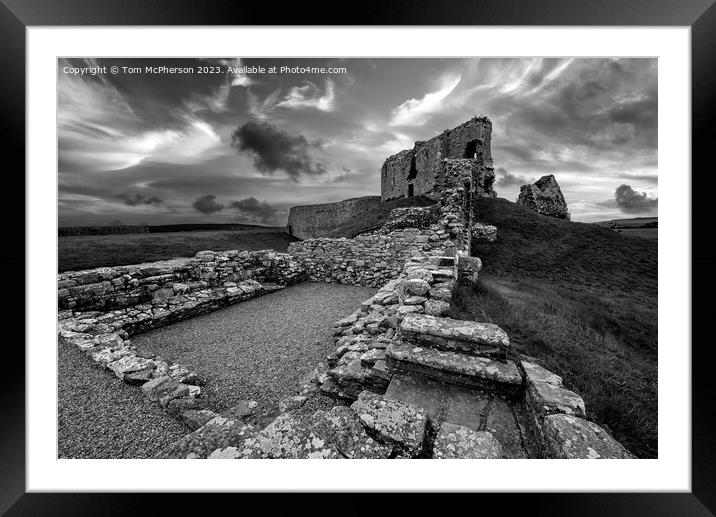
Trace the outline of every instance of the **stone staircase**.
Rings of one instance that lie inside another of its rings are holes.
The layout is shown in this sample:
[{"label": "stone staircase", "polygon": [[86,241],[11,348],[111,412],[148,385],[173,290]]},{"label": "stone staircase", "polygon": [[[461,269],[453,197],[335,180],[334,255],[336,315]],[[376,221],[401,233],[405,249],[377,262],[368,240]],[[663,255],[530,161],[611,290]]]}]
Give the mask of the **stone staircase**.
[{"label": "stone staircase", "polygon": [[522,373],[515,362],[508,358],[509,342],[507,334],[496,325],[421,314],[406,314],[399,327],[399,331],[386,350],[386,362],[392,378],[384,396],[426,409],[436,437],[448,433],[462,437],[460,444],[472,443],[471,451],[462,451],[463,457],[494,457],[525,458],[537,456],[538,452],[530,428],[530,419],[519,399],[523,389]]},{"label": "stone staircase", "polygon": [[387,366],[397,372],[418,373],[435,380],[481,389],[491,390],[508,395],[516,395],[521,391],[522,375],[514,361],[506,359],[510,341],[505,332],[494,324],[459,320],[422,314],[407,314],[401,323],[399,336],[386,349]]}]

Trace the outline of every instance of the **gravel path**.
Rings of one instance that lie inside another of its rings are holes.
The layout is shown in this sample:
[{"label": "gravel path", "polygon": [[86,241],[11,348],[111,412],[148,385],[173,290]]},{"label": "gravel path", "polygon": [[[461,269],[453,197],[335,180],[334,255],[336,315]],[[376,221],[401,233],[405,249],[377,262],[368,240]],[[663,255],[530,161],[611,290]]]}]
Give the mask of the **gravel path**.
[{"label": "gravel path", "polygon": [[144,458],[151,457],[162,448],[190,432],[188,428],[167,414],[155,403],[148,401],[138,388],[129,386],[115,377],[109,372],[97,366],[84,354],[72,346],[61,341],[58,346],[58,458]]},{"label": "gravel path", "polygon": [[153,352],[172,362],[180,363],[207,379],[210,405],[215,412],[224,411],[243,399],[257,400],[264,408],[275,405],[283,398],[294,393],[301,379],[333,350],[332,324],[356,310],[360,303],[374,294],[377,289],[336,284],[304,283],[134,337],[133,344],[144,350]]}]

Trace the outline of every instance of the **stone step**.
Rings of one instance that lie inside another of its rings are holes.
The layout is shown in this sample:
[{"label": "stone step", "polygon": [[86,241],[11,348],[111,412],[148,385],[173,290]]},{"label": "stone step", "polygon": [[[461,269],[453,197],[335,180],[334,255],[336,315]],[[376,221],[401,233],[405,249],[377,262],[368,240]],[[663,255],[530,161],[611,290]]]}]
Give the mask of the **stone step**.
[{"label": "stone step", "polygon": [[[435,428],[444,428],[447,424],[469,429],[476,432],[489,431],[500,444],[505,457],[510,458],[519,458],[540,457],[528,416],[524,410],[521,401],[508,401],[490,392],[459,385],[445,383],[416,374],[396,373],[392,378],[384,397],[420,407],[426,411]],[[440,457],[436,450],[433,456]]]},{"label": "stone step", "polygon": [[507,396],[518,396],[522,391],[523,378],[520,371],[514,362],[510,360],[504,362],[482,357],[424,347],[396,340],[389,345],[386,350],[386,359],[389,369],[399,372],[417,373],[444,382],[495,391]]},{"label": "stone step", "polygon": [[446,351],[454,351],[476,356],[494,357],[505,359],[509,346],[509,339],[507,335],[499,326],[489,323],[483,323],[414,313],[406,315],[400,325],[401,334],[404,340]]}]

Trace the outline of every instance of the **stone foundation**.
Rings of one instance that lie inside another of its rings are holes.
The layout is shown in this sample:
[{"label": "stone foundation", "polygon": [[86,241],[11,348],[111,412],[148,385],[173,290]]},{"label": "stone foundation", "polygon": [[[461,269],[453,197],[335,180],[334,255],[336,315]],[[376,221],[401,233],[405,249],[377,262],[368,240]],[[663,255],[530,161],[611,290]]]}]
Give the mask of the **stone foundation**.
[{"label": "stone foundation", "polygon": [[221,287],[229,289],[236,286],[237,282],[253,280],[263,283],[290,284],[302,279],[304,271],[291,255],[267,250],[245,252],[235,251],[203,251],[190,258],[183,258],[133,265],[108,267],[58,274],[58,304],[60,309],[93,310],[108,310],[127,307],[139,304],[161,304],[173,295]]}]

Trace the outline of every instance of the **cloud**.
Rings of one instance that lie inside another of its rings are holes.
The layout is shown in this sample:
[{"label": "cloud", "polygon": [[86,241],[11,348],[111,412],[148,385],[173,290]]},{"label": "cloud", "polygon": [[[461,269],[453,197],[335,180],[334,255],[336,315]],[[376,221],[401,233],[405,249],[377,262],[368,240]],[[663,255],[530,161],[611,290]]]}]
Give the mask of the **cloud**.
[{"label": "cloud", "polygon": [[296,181],[302,174],[309,175],[318,175],[323,174],[328,170],[324,163],[315,160],[311,155],[311,150],[320,148],[320,143],[307,140],[303,135],[293,136],[268,123],[262,122],[249,121],[236,129],[232,134],[232,140],[231,145],[240,152],[247,152],[252,156],[254,165],[258,171],[271,174],[278,170],[282,170],[288,174],[290,178]]},{"label": "cloud", "polygon": [[151,195],[151,197],[136,193],[127,193],[125,192],[117,197],[122,200],[124,204],[128,206],[148,205],[159,206],[163,201],[159,198]]},{"label": "cloud", "polygon": [[[138,100],[116,86],[103,76],[78,76],[59,73],[58,78],[58,145],[62,167],[59,174],[82,170],[117,171],[136,165],[144,160],[155,160],[173,163],[194,163],[217,149],[220,139],[211,126],[195,116],[194,112],[200,110],[199,105],[188,101],[170,109],[163,109],[156,103],[151,104],[165,115],[165,122],[158,124],[147,122],[151,117],[131,105],[138,104]],[[78,65],[92,65],[97,63],[91,60],[81,60]]]},{"label": "cloud", "polygon": [[275,107],[280,96],[281,91],[280,87],[268,95],[261,101],[259,100],[258,96],[249,90],[247,90],[247,108],[250,115],[259,120],[265,120]]},{"label": "cloud", "polygon": [[221,60],[221,63],[228,66],[233,70],[231,74],[231,86],[247,87],[255,83],[254,82],[251,77],[241,71],[242,65],[243,67],[241,58],[235,58],[232,60]]},{"label": "cloud", "polygon": [[496,186],[501,187],[505,187],[520,186],[531,183],[533,182],[527,178],[527,177],[511,173],[504,168],[500,167],[496,169],[497,177]]},{"label": "cloud", "polygon": [[340,170],[338,174],[333,180],[334,183],[340,183],[355,178],[357,175],[353,170],[347,167],[343,166]]},{"label": "cloud", "polygon": [[658,198],[649,198],[646,193],[636,191],[629,185],[623,184],[615,190],[615,200],[616,206],[624,212],[629,213],[652,212],[658,207]]},{"label": "cloud", "polygon": [[216,201],[216,196],[212,194],[207,194],[199,197],[192,203],[192,207],[198,211],[204,214],[211,214],[216,213],[222,211],[226,206]]},{"label": "cloud", "polygon": [[304,85],[291,88],[287,96],[275,106],[282,107],[291,109],[314,108],[320,111],[330,112],[334,110],[335,90],[334,82],[328,78],[325,83],[325,89],[322,94],[320,90],[314,83],[307,81]]},{"label": "cloud", "polygon": [[619,176],[626,179],[631,180],[635,180],[649,183],[658,184],[658,174],[653,174],[645,173],[647,174],[625,173],[620,173]]},{"label": "cloud", "polygon": [[391,119],[388,125],[395,126],[400,126],[425,123],[428,116],[441,108],[443,100],[451,94],[461,81],[461,75],[457,76],[450,76],[442,78],[442,86],[436,91],[425,94],[422,98],[418,99],[414,98],[407,100],[391,110]]},{"label": "cloud", "polygon": [[269,205],[267,201],[259,201],[252,196],[238,201],[232,201],[228,206],[238,211],[240,215],[248,218],[255,222],[264,222],[262,223],[276,222],[277,216],[279,210],[275,207]]},{"label": "cloud", "polygon": [[[380,193],[380,167],[386,157],[483,113],[493,122],[492,149],[497,174],[496,188],[502,197],[515,198],[520,185],[547,173],[556,173],[575,220],[615,218],[624,213],[613,198],[616,186],[625,184],[656,199],[658,182],[657,136],[658,94],[658,62],[652,58],[584,58],[346,59],[350,76],[298,76],[294,74],[206,74],[177,77],[119,74],[81,77],[60,72],[64,66],[168,64],[162,59],[61,59],[58,74],[58,212],[61,223],[92,224],[119,218],[132,225],[150,217],[151,224],[196,221],[214,216],[218,222],[244,217],[228,203],[253,197],[277,209],[281,220],[291,204],[318,203]],[[214,203],[225,208],[212,216],[204,216],[191,204],[205,193],[218,193]],[[240,65],[239,59],[201,59],[173,60],[176,65]],[[248,120],[258,124],[246,127],[242,138],[231,139],[231,133]],[[161,198],[160,206],[135,199],[134,193]],[[303,60],[300,65],[333,66],[335,60]],[[278,60],[250,59],[250,65],[273,66]]]}]

